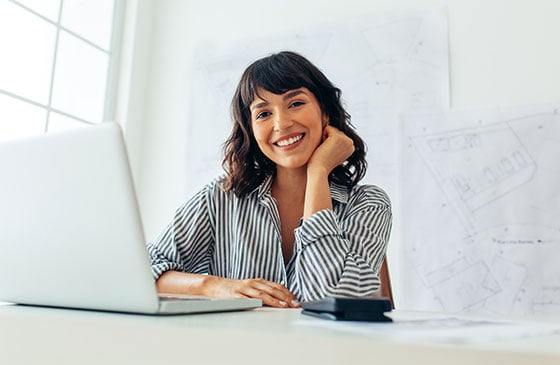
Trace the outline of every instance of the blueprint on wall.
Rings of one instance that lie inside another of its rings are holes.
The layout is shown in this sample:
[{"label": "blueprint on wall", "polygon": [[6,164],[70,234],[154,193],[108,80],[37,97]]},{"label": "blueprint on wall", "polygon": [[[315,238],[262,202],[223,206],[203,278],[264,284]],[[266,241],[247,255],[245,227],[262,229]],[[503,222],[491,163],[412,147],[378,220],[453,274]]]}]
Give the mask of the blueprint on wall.
[{"label": "blueprint on wall", "polygon": [[284,50],[292,50],[303,54],[321,69],[334,84],[342,90],[342,97],[358,131],[368,146],[368,174],[364,182],[375,184],[385,188],[393,200],[397,200],[398,158],[399,149],[397,145],[399,120],[398,116],[401,111],[447,107],[449,102],[448,50],[447,21],[444,9],[436,8],[428,11],[399,13],[340,20],[341,21],[302,28],[273,37],[269,36],[264,39],[248,38],[233,42],[205,44],[195,51],[195,58],[189,76],[189,89],[196,90],[189,95],[188,105],[190,122],[187,149],[188,189],[191,193],[221,172],[221,145],[226,139],[231,127],[229,105],[232,95],[244,69],[252,62],[268,54]]},{"label": "blueprint on wall", "polygon": [[[335,23],[312,26],[275,37],[243,39],[238,42],[206,44],[197,49],[188,76],[189,133],[187,137],[188,191],[192,193],[221,172],[221,147],[231,128],[229,103],[242,72],[254,60],[280,50],[294,50],[309,58],[342,90],[342,96],[354,124],[368,146],[368,174],[363,182],[375,184],[387,190],[393,202],[395,218],[390,246],[398,256],[391,267],[397,270],[396,294],[399,308],[515,314],[560,312],[560,266],[554,262],[560,255],[560,173],[556,157],[560,155],[560,105],[475,111],[432,112],[448,108],[449,94],[447,20],[442,8],[424,12],[403,13],[342,20]],[[405,116],[402,126],[398,118],[403,112]]]},{"label": "blueprint on wall", "polygon": [[479,111],[460,111],[407,115],[403,117],[402,154],[403,247],[401,252],[404,266],[408,268],[402,275],[401,307],[430,310],[461,311],[511,314],[560,313],[560,162],[560,104],[533,107],[501,108]]}]

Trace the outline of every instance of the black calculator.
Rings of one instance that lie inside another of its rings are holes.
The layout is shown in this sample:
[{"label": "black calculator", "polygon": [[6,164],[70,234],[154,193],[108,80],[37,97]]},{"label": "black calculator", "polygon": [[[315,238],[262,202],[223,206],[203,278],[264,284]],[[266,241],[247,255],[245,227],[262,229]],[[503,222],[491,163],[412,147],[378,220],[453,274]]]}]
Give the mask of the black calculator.
[{"label": "black calculator", "polygon": [[387,322],[392,322],[391,318],[384,315],[388,312],[392,311],[392,304],[389,299],[384,297],[364,298],[347,298],[325,297],[321,299],[302,303],[302,313],[304,314],[326,319],[344,321],[364,321]]}]

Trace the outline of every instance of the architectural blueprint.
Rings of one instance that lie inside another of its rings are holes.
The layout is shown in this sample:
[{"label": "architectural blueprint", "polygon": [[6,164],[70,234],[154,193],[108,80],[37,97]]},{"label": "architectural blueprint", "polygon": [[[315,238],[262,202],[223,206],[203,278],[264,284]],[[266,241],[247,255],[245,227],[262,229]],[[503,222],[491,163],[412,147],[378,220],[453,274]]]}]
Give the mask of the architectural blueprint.
[{"label": "architectural blueprint", "polygon": [[417,309],[512,314],[533,314],[560,313],[560,165],[557,160],[560,155],[560,104],[529,107],[496,108],[491,110],[420,113],[403,116],[402,155],[402,187],[403,237],[402,258],[407,269],[402,280],[401,306]]},{"label": "architectural blueprint", "polygon": [[342,98],[352,118],[352,122],[367,144],[369,169],[365,181],[384,187],[393,199],[397,199],[396,183],[398,171],[398,115],[403,111],[437,107],[447,107],[449,102],[448,51],[447,19],[444,9],[438,8],[420,12],[412,12],[346,19],[334,23],[307,25],[278,35],[261,38],[250,38],[211,44],[206,42],[196,51],[188,79],[190,94],[187,104],[189,111],[188,162],[189,190],[194,191],[221,172],[222,144],[226,139],[231,127],[229,103],[243,71],[250,63],[263,56],[283,50],[291,50],[301,53],[318,66],[342,91]]}]

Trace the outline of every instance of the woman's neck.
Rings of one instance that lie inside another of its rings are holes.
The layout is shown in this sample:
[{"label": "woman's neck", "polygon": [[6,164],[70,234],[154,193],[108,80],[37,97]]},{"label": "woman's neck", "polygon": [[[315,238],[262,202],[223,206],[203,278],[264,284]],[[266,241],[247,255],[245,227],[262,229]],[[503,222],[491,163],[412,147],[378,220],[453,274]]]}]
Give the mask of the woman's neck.
[{"label": "woman's neck", "polygon": [[279,168],[277,169],[275,178],[272,186],[273,194],[277,199],[280,195],[284,198],[290,198],[290,200],[303,202],[305,195],[305,191],[307,179],[306,167],[299,169],[289,169]]}]

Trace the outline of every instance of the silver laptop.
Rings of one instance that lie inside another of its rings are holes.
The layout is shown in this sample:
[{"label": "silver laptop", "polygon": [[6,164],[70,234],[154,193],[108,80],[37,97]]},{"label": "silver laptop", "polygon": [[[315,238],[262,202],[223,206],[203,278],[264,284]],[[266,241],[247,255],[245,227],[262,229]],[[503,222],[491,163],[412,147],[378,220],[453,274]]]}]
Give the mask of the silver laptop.
[{"label": "silver laptop", "polygon": [[122,133],[117,123],[104,123],[97,126],[91,126],[29,138],[0,143],[0,301],[35,305],[139,313],[192,313],[249,309],[261,306],[261,299],[158,296],[152,274]]}]

